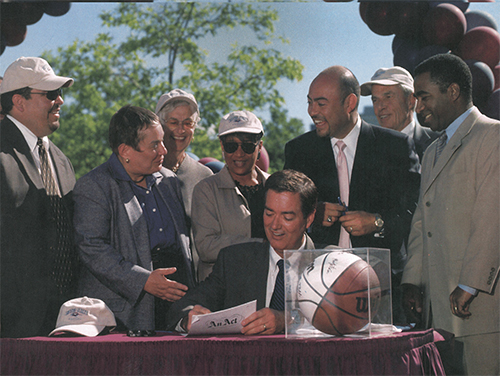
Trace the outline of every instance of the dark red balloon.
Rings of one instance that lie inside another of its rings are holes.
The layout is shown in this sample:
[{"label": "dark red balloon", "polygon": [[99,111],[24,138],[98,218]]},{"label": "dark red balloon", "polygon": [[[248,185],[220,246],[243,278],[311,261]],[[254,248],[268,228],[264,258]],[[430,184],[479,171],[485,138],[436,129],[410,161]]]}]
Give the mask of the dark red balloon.
[{"label": "dark red balloon", "polygon": [[65,14],[70,10],[71,4],[70,2],[62,1],[49,1],[44,3],[44,12],[49,15],[52,16],[61,16]]},{"label": "dark red balloon", "polygon": [[393,62],[395,66],[400,66],[406,69],[413,75],[415,67],[420,63],[426,59],[437,54],[449,52],[448,48],[442,46],[430,45],[423,45],[416,40],[400,39],[398,42],[399,45],[394,52]]},{"label": "dark red balloon", "polygon": [[500,89],[500,65],[497,65],[493,70],[494,78],[495,76],[495,81],[494,90]]},{"label": "dark red balloon", "polygon": [[471,71],[472,77],[472,90],[473,102],[478,108],[482,110],[486,104],[494,88],[495,79],[492,70],[485,63],[477,61],[471,60],[467,60],[466,62],[469,67]]},{"label": "dark red balloon", "polygon": [[483,112],[485,115],[491,118],[498,120],[500,120],[500,89],[496,89],[490,96]]},{"label": "dark red balloon", "polygon": [[439,5],[430,9],[425,18],[422,25],[423,34],[429,44],[444,46],[450,48],[454,48],[460,41],[463,37],[466,31],[466,18],[462,11],[454,5],[450,4],[439,4]]},{"label": "dark red balloon", "polygon": [[495,30],[489,27],[481,26],[471,30],[466,33],[456,49],[456,54],[464,60],[475,60],[484,62],[493,70],[500,60],[500,34]]},{"label": "dark red balloon", "polygon": [[395,33],[398,36],[410,39],[416,39],[421,37],[422,23],[429,9],[429,2],[423,1],[402,1],[393,3],[395,15],[394,16],[397,26]]},{"label": "dark red balloon", "polygon": [[5,38],[5,42],[6,46],[12,47],[21,44],[24,40],[26,36],[27,32],[27,28],[25,24],[19,23],[11,20],[7,20],[2,22],[1,29],[2,36]]},{"label": "dark red balloon", "polygon": [[373,32],[380,35],[393,35],[397,29],[397,21],[394,17],[394,2],[386,1],[378,1],[376,2],[360,2],[360,14],[362,19]]},{"label": "dark red balloon", "polygon": [[44,13],[44,10],[43,3],[33,2],[29,2],[25,3],[20,3],[23,7],[22,11],[23,19],[26,24],[27,25],[31,25],[37,23],[42,17]]},{"label": "dark red balloon", "polygon": [[483,11],[479,11],[475,10],[475,11],[468,10],[465,14],[466,19],[467,23],[467,31],[480,26],[485,26],[490,27],[498,31],[497,21],[488,13]]},{"label": "dark red balloon", "polygon": [[265,149],[263,145],[260,153],[260,157],[257,161],[256,164],[262,171],[267,172],[269,168],[269,163],[270,163],[269,159],[269,155],[266,149]]}]

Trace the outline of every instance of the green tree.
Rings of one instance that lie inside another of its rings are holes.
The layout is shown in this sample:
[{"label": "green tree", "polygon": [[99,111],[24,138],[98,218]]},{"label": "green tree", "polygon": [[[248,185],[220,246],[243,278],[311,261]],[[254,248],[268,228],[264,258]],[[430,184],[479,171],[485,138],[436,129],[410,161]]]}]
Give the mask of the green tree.
[{"label": "green tree", "polygon": [[[70,46],[58,49],[56,53],[48,52],[44,56],[60,74],[75,78],[75,85],[65,92],[61,129],[52,136],[54,140],[72,160],[78,177],[105,161],[111,153],[107,144],[107,130],[111,116],[122,106],[129,103],[154,110],[158,98],[164,93],[178,87],[193,93],[199,102],[202,118],[189,149],[199,157],[210,156],[221,159],[220,147],[215,134],[220,119],[224,114],[237,109],[253,110],[259,115],[270,114],[271,122],[265,122],[266,134],[265,145],[270,155],[271,171],[281,169],[283,165],[283,145],[289,139],[302,132],[303,124],[297,119],[288,119],[283,98],[275,87],[281,79],[301,80],[303,67],[299,61],[282,55],[273,45],[288,42],[275,34],[274,24],[278,17],[277,12],[268,6],[243,3],[232,4],[168,3],[144,4],[122,3],[113,11],[100,14],[103,25],[122,34],[119,42],[108,33],[100,33],[93,42],[74,41]],[[254,41],[243,45],[232,43],[228,55],[218,60],[217,51],[210,51],[212,55],[200,46],[212,37],[222,47],[226,36],[233,28],[245,28]]]}]

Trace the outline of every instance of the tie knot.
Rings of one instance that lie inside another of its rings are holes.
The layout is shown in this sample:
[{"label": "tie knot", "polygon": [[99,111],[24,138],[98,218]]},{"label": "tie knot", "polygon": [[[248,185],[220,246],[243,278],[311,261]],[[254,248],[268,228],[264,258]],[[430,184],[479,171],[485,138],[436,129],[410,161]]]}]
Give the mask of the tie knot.
[{"label": "tie knot", "polygon": [[283,271],[284,262],[283,259],[280,259],[277,263],[278,269],[279,267],[280,272]]},{"label": "tie knot", "polygon": [[447,135],[446,131],[442,131],[444,132],[440,135],[439,139],[440,138],[441,143],[446,143],[447,141]]},{"label": "tie knot", "polygon": [[39,147],[43,147],[43,140],[40,138],[38,138],[37,141],[37,146]]},{"label": "tie knot", "polygon": [[346,144],[341,140],[340,140],[336,142],[336,144],[338,147],[340,151],[344,151],[343,150],[346,146]]}]

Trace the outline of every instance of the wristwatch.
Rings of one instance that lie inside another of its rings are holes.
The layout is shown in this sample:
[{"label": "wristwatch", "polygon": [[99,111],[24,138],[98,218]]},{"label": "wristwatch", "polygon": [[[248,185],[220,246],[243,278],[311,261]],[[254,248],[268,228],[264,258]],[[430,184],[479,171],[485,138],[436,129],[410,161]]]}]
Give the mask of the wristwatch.
[{"label": "wristwatch", "polygon": [[377,233],[382,235],[384,226],[384,221],[379,214],[375,214],[375,221],[374,223],[377,228]]}]

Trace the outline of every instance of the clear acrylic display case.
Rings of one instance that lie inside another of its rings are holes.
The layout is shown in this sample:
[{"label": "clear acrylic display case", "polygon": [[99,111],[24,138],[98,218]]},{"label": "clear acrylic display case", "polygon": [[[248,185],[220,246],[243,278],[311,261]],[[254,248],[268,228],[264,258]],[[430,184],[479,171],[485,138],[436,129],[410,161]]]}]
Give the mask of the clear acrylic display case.
[{"label": "clear acrylic display case", "polygon": [[392,324],[392,306],[390,253],[389,249],[367,248],[359,248],[345,249],[328,247],[327,249],[285,251],[285,297],[286,337],[329,337],[333,336],[368,337],[391,334],[395,329]]}]

